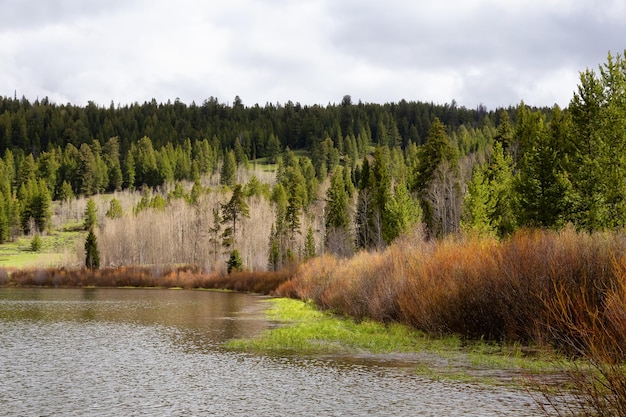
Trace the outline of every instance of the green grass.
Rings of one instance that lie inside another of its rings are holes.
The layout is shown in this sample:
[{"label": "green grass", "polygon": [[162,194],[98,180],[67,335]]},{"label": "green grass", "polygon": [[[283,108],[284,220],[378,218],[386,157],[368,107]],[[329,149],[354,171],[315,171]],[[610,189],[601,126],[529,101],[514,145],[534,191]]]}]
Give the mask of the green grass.
[{"label": "green grass", "polygon": [[42,246],[40,251],[36,252],[31,251],[31,244],[32,238],[28,237],[21,237],[11,242],[0,244],[0,267],[7,268],[15,268],[44,267],[53,266],[61,260],[62,255],[66,248],[73,248],[78,237],[82,235],[84,231],[78,230],[75,226],[71,225],[62,229],[62,231],[55,231],[45,236],[41,236]]},{"label": "green grass", "polygon": [[554,372],[558,363],[553,354],[539,351],[535,352],[521,345],[502,345],[477,341],[469,344],[454,336],[433,337],[401,324],[383,324],[368,320],[357,322],[320,311],[311,303],[290,299],[280,298],[267,300],[272,306],[265,312],[269,319],[277,323],[277,327],[267,330],[257,338],[233,340],[227,343],[227,348],[264,353],[279,353],[313,355],[318,354],[358,354],[365,353],[383,356],[396,353],[410,354],[406,358],[414,358],[413,371],[421,375],[436,380],[446,379],[466,382],[477,381],[488,384],[511,383],[513,374],[518,380],[522,374]]},{"label": "green grass", "polygon": [[267,312],[269,319],[282,324],[278,327],[267,331],[260,337],[255,339],[236,340],[229,342],[228,347],[261,351],[291,351],[301,353],[353,352],[364,351],[375,353],[412,352],[418,347],[425,348],[440,348],[446,345],[457,345],[461,343],[454,338],[448,339],[429,339],[423,334],[398,324],[386,326],[368,319],[359,323],[349,319],[342,319],[318,310],[311,304],[296,300],[280,298],[267,301],[273,305]]}]

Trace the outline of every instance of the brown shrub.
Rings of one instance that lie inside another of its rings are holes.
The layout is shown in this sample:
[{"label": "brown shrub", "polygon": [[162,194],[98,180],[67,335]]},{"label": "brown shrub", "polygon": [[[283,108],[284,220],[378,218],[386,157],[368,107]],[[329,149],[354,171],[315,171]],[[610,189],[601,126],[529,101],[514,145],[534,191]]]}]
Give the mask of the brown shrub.
[{"label": "brown shrub", "polygon": [[[524,230],[503,241],[486,238],[463,239],[457,237],[439,241],[401,242],[380,253],[360,253],[350,259],[339,259],[329,256],[313,259],[300,267],[294,280],[280,288],[279,293],[312,300],[322,308],[358,318],[367,317],[382,321],[400,321],[429,332],[458,334],[468,337],[557,343],[554,322],[545,303],[557,295],[557,287],[569,295],[582,291],[590,305],[603,310],[607,305],[607,291],[616,281],[616,265],[612,254],[626,253],[623,234],[589,234],[567,229],[560,232]],[[618,314],[618,309],[612,308],[613,314]]]}]

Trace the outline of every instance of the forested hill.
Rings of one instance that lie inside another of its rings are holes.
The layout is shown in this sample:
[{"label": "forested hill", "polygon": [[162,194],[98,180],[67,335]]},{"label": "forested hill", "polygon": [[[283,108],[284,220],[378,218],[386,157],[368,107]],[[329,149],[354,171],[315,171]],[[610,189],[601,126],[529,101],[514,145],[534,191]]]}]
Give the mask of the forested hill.
[{"label": "forested hill", "polygon": [[49,224],[51,199],[67,201],[77,195],[85,196],[125,189],[155,189],[165,184],[183,187],[182,181],[193,181],[196,194],[206,191],[201,180],[219,172],[219,183],[242,200],[260,192],[259,178],[234,178],[237,171],[247,171],[250,160],[271,164],[273,188],[264,195],[277,214],[273,236],[280,235],[283,247],[295,247],[312,204],[322,204],[323,227],[317,227],[326,247],[357,248],[383,247],[421,221],[431,237],[461,232],[507,236],[522,227],[560,228],[569,225],[591,231],[626,227],[626,61],[622,55],[610,56],[598,73],[590,70],[580,73],[580,82],[567,108],[531,108],[522,102],[517,106],[492,110],[406,101],[384,104],[355,103],[346,95],[338,105],[317,106],[285,105],[245,106],[237,96],[231,106],[210,98],[202,104],[150,103],[104,108],[91,103],[84,107],[0,97],[0,242],[33,230],[45,231]]},{"label": "forested hill", "polygon": [[[57,147],[63,148],[70,143],[79,149],[82,143],[91,144],[94,138],[103,143],[112,137],[118,137],[121,155],[125,156],[131,145],[148,136],[156,150],[170,143],[175,145],[184,143],[187,138],[193,141],[206,139],[222,150],[233,149],[237,138],[249,158],[269,156],[274,147],[270,140],[273,134],[280,142],[281,148],[309,150],[328,136],[338,145],[347,137],[368,136],[369,143],[393,146],[400,145],[405,147],[410,140],[418,145],[424,142],[432,121],[437,117],[452,132],[463,126],[469,129],[489,125],[496,126],[499,122],[496,112],[481,106],[475,109],[459,108],[455,103],[442,105],[430,103],[402,101],[388,104],[352,103],[350,96],[345,96],[340,104],[304,106],[292,103],[245,106],[237,96],[231,105],[220,103],[216,98],[209,98],[200,105],[178,102],[158,103],[154,100],[142,104],[102,107],[90,102],[86,107],[52,103],[46,98],[32,102],[26,99],[0,97],[0,151],[20,149],[37,157],[41,152]],[[514,108],[508,108],[509,115],[513,121],[516,113]]]}]

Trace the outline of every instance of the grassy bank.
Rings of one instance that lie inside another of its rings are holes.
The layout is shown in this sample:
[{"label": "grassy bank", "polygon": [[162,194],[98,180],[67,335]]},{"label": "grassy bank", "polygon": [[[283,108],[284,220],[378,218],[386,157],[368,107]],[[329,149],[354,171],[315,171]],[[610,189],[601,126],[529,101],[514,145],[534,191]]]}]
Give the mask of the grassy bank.
[{"label": "grassy bank", "polygon": [[311,303],[285,298],[267,300],[271,305],[266,314],[278,324],[276,328],[270,329],[257,338],[231,341],[226,345],[231,349],[269,353],[308,355],[328,354],[337,356],[348,355],[379,361],[399,363],[411,366],[412,371],[433,379],[448,379],[497,384],[514,384],[518,386],[528,382],[528,375],[552,374],[561,370],[556,365],[562,363],[552,351],[531,350],[518,344],[496,344],[483,341],[464,342],[459,336],[434,337],[399,323],[384,324],[368,319],[357,322],[349,318],[342,318],[320,310]]}]

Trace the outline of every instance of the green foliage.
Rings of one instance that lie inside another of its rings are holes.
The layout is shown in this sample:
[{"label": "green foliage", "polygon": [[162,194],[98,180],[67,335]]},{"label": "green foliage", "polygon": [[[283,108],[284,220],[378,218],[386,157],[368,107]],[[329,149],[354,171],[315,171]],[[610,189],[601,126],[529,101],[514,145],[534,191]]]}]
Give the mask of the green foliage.
[{"label": "green foliage", "polygon": [[491,155],[485,163],[475,168],[463,201],[461,220],[461,229],[467,234],[483,236],[488,235],[506,236],[515,230],[517,218],[514,201],[515,197],[513,172],[511,156],[505,154],[501,142],[494,142]]},{"label": "green foliage", "polygon": [[222,166],[220,173],[220,185],[233,186],[235,182],[235,178],[237,166],[235,155],[232,150],[225,153]]},{"label": "green foliage", "polygon": [[[521,226],[559,228],[569,223],[586,230],[620,229],[626,225],[626,93],[626,62],[623,55],[609,55],[598,71],[582,71],[579,86],[567,109],[519,106],[490,111],[481,106],[473,110],[457,106],[403,101],[385,104],[355,103],[344,97],[341,105],[303,106],[296,104],[252,106],[222,104],[211,98],[201,105],[151,102],[106,108],[57,105],[46,100],[34,102],[0,97],[0,197],[0,242],[14,238],[23,232],[49,227],[51,197],[71,203],[75,195],[86,195],[145,186],[152,189],[169,182],[191,181],[200,185],[201,175],[217,173],[221,158],[220,183],[229,187],[235,186],[237,165],[244,167],[251,156],[279,163],[272,199],[277,209],[275,225],[281,263],[301,230],[302,215],[318,198],[319,185],[340,166],[349,203],[357,187],[355,214],[344,229],[354,233],[358,248],[383,248],[406,227],[406,196],[401,189],[405,183],[410,197],[418,199],[431,236],[457,232],[461,216],[464,231],[505,236]],[[244,196],[269,195],[269,187],[254,176],[244,189]],[[194,204],[205,190],[196,184],[188,196],[178,188],[169,198],[185,197]],[[164,207],[163,197],[144,198],[134,211],[150,207]],[[471,180],[467,178],[471,165],[486,158],[488,162],[475,169]],[[461,190],[468,191],[461,206]],[[302,255],[303,247],[291,252]]]},{"label": "green foliage", "polygon": [[106,216],[111,219],[115,219],[123,217],[123,210],[120,201],[116,198],[112,198],[109,204],[109,208],[106,213]]},{"label": "green foliage", "polygon": [[75,197],[71,186],[67,181],[63,181],[58,194],[58,199],[61,201],[70,203]]},{"label": "green foliage", "polygon": [[44,180],[36,180],[31,178],[25,183],[21,185],[18,193],[19,205],[20,209],[19,213],[20,224],[23,231],[27,234],[31,232],[31,220],[37,231],[44,231],[48,226],[51,216],[51,198],[49,190]]},{"label": "green foliage", "polygon": [[348,211],[348,194],[347,194],[343,176],[343,168],[337,166],[331,178],[331,185],[327,192],[326,197],[327,202],[326,209],[326,228],[331,229],[335,228],[348,229],[350,224],[350,219]]},{"label": "green foliage", "polygon": [[520,106],[520,112],[526,112],[518,126],[524,135],[520,137],[520,142],[526,145],[521,148],[521,156],[517,167],[519,171],[514,183],[518,198],[518,216],[520,225],[551,228],[558,228],[564,226],[566,222],[566,217],[571,208],[569,201],[571,193],[571,186],[567,173],[564,169],[564,162],[558,143],[563,138],[555,137],[553,133],[559,131],[556,127],[558,123],[562,123],[560,108],[555,107],[552,124],[555,128],[550,129],[546,126],[543,116],[537,113],[529,114],[525,108]]},{"label": "green foliage", "polygon": [[572,119],[572,145],[566,148],[568,159],[567,171],[572,184],[571,200],[573,205],[569,219],[582,228],[589,230],[601,230],[609,228],[622,228],[626,223],[626,156],[624,152],[626,145],[626,71],[626,58],[622,55],[613,56],[609,54],[606,63],[599,68],[599,75],[589,69],[580,74],[580,83],[569,107]]},{"label": "green foliage", "polygon": [[243,266],[243,262],[240,255],[238,250],[234,249],[231,253],[228,261],[227,262],[227,271],[229,274],[233,272],[241,271]]},{"label": "green foliage", "polygon": [[135,215],[139,214],[142,210],[151,209],[162,211],[164,211],[167,205],[167,201],[159,194],[155,194],[154,196],[150,197],[150,192],[146,189],[143,194],[141,199],[134,208],[133,211]]},{"label": "green foliage", "polygon": [[84,215],[84,221],[83,226],[85,230],[90,230],[98,226],[97,221],[97,208],[96,204],[94,200],[90,198],[87,203]]},{"label": "green foliage", "polygon": [[281,152],[281,145],[279,140],[277,136],[272,133],[268,138],[267,147],[268,161],[273,164],[278,163],[278,156]]},{"label": "green foliage", "polygon": [[437,117],[431,125],[428,134],[425,145],[420,148],[419,159],[419,163],[417,167],[416,181],[411,188],[420,192],[424,192],[433,180],[436,170],[442,162],[446,161],[453,167],[458,166],[458,151],[451,143],[444,126]]},{"label": "green foliage", "polygon": [[237,235],[237,226],[243,218],[249,218],[249,207],[245,200],[242,185],[238,184],[234,187],[231,198],[227,203],[222,205],[222,224],[227,225],[222,235],[223,243],[223,247],[230,247],[235,246]]},{"label": "green foliage", "polygon": [[250,179],[248,183],[245,188],[245,195],[248,197],[258,196],[262,196],[270,200],[271,195],[271,191],[268,183],[261,183],[257,176],[253,175]]},{"label": "green foliage", "polygon": [[305,239],[304,250],[304,259],[307,260],[316,257],[316,245],[313,233],[313,229],[310,227],[308,227]]},{"label": "green foliage", "polygon": [[188,202],[192,204],[197,204],[199,200],[200,196],[206,192],[205,188],[202,186],[199,180],[195,180],[190,193],[188,197]]},{"label": "green foliage", "polygon": [[85,243],[85,264],[86,268],[91,269],[99,269],[100,265],[100,255],[97,243],[97,239],[94,232],[93,228],[91,228],[87,236]]},{"label": "green foliage", "polygon": [[159,178],[160,179],[156,156],[151,139],[145,136],[139,140],[136,145],[131,146],[131,152],[133,155],[135,178],[134,185],[138,186],[145,185],[152,187],[160,184]]},{"label": "green foliage", "polygon": [[133,153],[129,150],[124,161],[123,182],[125,187],[130,189],[134,188],[136,179],[136,171]]},{"label": "green foliage", "polygon": [[42,241],[40,236],[37,232],[31,241],[31,243],[30,248],[32,252],[38,252],[41,250],[42,246]]},{"label": "green foliage", "polygon": [[386,203],[385,209],[387,216],[388,225],[386,229],[385,241],[391,242],[397,237],[409,231],[415,225],[421,221],[421,209],[418,203],[411,197],[405,184],[400,182],[396,187],[394,196]]}]

